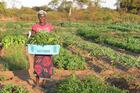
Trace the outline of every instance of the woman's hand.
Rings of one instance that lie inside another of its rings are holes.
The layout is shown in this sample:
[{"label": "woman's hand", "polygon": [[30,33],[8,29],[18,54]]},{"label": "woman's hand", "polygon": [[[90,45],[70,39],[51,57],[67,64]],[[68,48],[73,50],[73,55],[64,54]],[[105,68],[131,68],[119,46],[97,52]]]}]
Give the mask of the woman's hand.
[{"label": "woman's hand", "polygon": [[30,30],[28,33],[28,39],[31,37],[32,33]]}]

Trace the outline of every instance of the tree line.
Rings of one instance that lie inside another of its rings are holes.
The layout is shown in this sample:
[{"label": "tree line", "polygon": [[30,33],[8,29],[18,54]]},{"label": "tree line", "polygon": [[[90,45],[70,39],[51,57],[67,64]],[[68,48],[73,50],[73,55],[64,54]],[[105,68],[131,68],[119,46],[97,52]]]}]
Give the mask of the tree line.
[{"label": "tree line", "polygon": [[[66,0],[51,0],[48,5],[43,6],[39,7],[36,7],[38,6],[31,8],[37,11],[41,9],[44,9],[48,11],[54,10],[68,12],[70,16],[71,12],[74,3],[77,4],[78,7],[81,8],[85,5],[88,7],[100,7],[100,3],[104,0],[70,0],[72,1]],[[122,11],[123,11],[135,14],[140,14],[140,0],[117,0],[116,7],[117,5],[117,10]],[[5,13],[6,3],[4,1],[0,1],[0,13]],[[13,2],[15,2],[14,0]]]},{"label": "tree line", "polygon": [[[8,17],[14,17],[18,18],[22,20],[35,20],[36,18],[36,11],[40,11],[38,10],[42,9],[49,12],[49,15],[50,19],[57,19],[64,18],[68,19],[68,20],[73,18],[74,20],[87,19],[98,19],[101,15],[101,20],[102,18],[104,19],[112,19],[113,12],[113,10],[110,11],[109,9],[101,8],[100,9],[100,4],[104,1],[102,0],[70,0],[72,1],[66,0],[51,0],[47,5],[41,6],[40,7],[36,6],[31,8],[27,7],[22,7],[19,9],[15,7],[11,8],[7,8],[5,3],[4,0],[0,1],[0,18],[1,16]],[[120,11],[127,12],[135,14],[140,14],[140,0],[117,0],[117,3],[115,4],[117,7],[116,11],[117,10]],[[112,13],[112,15],[106,14],[105,14],[105,11],[107,11]],[[74,4],[78,5],[77,6],[76,8]],[[84,8],[85,5],[86,7],[86,9],[82,9]],[[105,15],[108,17],[106,18],[107,17],[104,18]],[[16,0],[12,0],[14,1]],[[15,3],[14,4],[15,6]],[[77,9],[78,8],[80,9]],[[79,15],[76,15],[77,14]]]},{"label": "tree line", "polygon": [[119,10],[127,12],[135,14],[140,14],[140,0],[119,0],[117,1],[118,5],[117,3],[118,7],[118,11]]}]

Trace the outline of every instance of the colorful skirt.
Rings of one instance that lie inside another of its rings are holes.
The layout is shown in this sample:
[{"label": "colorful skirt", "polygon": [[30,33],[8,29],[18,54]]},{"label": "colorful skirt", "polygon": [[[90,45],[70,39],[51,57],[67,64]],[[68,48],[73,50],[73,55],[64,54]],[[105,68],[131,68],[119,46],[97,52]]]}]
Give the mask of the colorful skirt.
[{"label": "colorful skirt", "polygon": [[40,78],[50,78],[53,73],[53,60],[52,56],[48,55],[35,55],[35,59],[34,66],[35,74]]}]

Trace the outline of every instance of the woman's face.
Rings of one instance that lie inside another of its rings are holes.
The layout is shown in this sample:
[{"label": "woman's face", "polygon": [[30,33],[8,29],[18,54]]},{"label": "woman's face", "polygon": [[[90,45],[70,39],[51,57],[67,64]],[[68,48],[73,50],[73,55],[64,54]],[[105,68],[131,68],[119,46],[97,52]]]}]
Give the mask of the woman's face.
[{"label": "woman's face", "polygon": [[42,15],[38,17],[39,19],[40,24],[41,23],[45,23],[46,21],[46,16],[44,15]]}]

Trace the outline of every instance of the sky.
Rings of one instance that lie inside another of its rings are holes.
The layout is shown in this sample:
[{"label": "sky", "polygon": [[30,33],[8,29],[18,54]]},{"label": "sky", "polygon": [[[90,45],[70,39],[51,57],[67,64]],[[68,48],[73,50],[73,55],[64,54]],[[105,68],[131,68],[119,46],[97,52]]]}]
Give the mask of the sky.
[{"label": "sky", "polygon": [[101,4],[102,7],[107,7],[112,9],[116,9],[115,2],[116,4],[117,0],[103,0],[103,2]]},{"label": "sky", "polygon": [[[7,3],[7,7],[12,7],[13,6],[21,8],[19,7],[23,6],[28,7],[38,6],[47,5],[49,1],[50,2],[52,0],[2,0],[8,2]],[[101,3],[101,7],[107,7],[113,9],[117,8],[113,5],[115,4],[117,0],[101,0],[104,2]],[[11,1],[16,1],[14,3]],[[1,1],[1,0],[0,0],[0,1]]]}]

